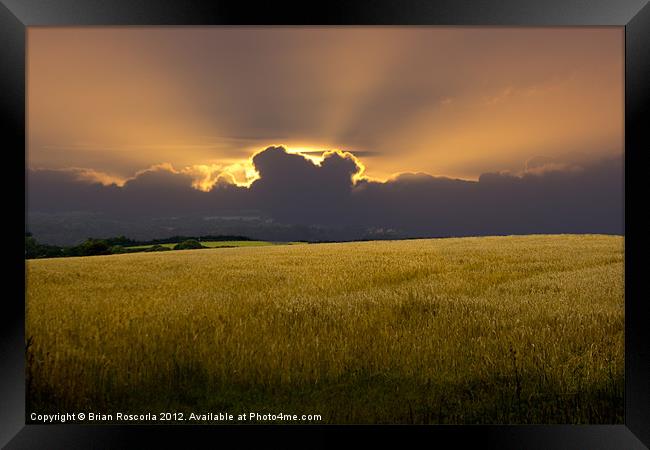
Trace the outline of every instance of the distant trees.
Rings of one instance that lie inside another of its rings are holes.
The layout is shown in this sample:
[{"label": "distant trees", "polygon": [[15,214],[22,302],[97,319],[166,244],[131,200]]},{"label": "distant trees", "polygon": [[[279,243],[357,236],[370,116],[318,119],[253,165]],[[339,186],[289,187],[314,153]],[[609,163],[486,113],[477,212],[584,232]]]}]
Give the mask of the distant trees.
[{"label": "distant trees", "polygon": [[172,250],[171,248],[158,244],[157,244],[143,250],[143,251],[148,252],[171,251]]},{"label": "distant trees", "polygon": [[35,258],[39,252],[39,248],[38,250],[39,245],[35,239],[31,235],[31,233],[26,233],[25,240],[25,254],[26,258]]},{"label": "distant trees", "polygon": [[104,240],[94,239],[90,238],[77,246],[65,247],[43,244],[38,243],[34,237],[30,233],[26,233],[25,240],[25,259],[79,256],[108,255],[114,253],[113,247]]},{"label": "distant trees", "polygon": [[192,236],[175,235],[167,238],[155,239],[143,242],[139,242],[135,244],[128,244],[131,245],[168,244],[174,244],[181,243],[188,240],[200,241],[249,241],[254,239],[249,237],[237,235],[214,235]]},{"label": "distant trees", "polygon": [[58,257],[65,256],[63,247],[60,247],[51,245],[39,244],[34,237],[30,233],[26,233],[25,240],[25,259],[39,258],[43,258]]},{"label": "distant trees", "polygon": [[127,253],[130,252],[126,250],[123,246],[119,245],[114,245],[109,249],[111,250],[111,254],[118,254]]},{"label": "distant trees", "polygon": [[169,245],[162,244],[175,244],[173,250],[202,249],[207,247],[202,245],[199,241],[250,241],[251,238],[240,236],[202,236],[197,238],[180,236],[169,238],[141,242],[122,236],[101,239],[89,238],[76,246],[58,246],[39,243],[30,232],[25,232],[25,259],[83,256],[105,255],[138,252],[147,252],[168,251],[172,250]]},{"label": "distant trees", "polygon": [[191,240],[186,240],[174,246],[174,250],[178,250],[197,249],[208,248],[204,246],[201,243],[196,240],[190,239]]},{"label": "distant trees", "polygon": [[107,242],[103,240],[92,239],[88,239],[77,247],[79,256],[85,256],[106,255],[111,254],[111,246]]},{"label": "distant trees", "polygon": [[132,239],[130,239],[122,235],[123,236],[101,239],[105,242],[110,246],[118,246],[125,247],[138,245],[138,242]]}]

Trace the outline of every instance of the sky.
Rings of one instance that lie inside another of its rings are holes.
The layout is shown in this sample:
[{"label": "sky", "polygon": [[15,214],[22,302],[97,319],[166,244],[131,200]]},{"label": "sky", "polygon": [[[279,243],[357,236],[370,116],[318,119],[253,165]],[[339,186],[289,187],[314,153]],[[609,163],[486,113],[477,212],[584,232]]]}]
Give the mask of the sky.
[{"label": "sky", "polygon": [[165,164],[192,174],[207,189],[222,171],[231,172],[237,183],[246,183],[256,175],[250,171],[249,157],[272,144],[318,156],[324,150],[339,149],[352,152],[363,161],[366,176],[382,180],[402,172],[423,172],[432,175],[476,179],[485,171],[522,171],[530,158],[591,159],[623,152],[623,28],[330,27],[320,28],[139,27],[53,28],[35,27],[28,30],[28,163],[31,168],[83,168],[104,175],[100,180],[121,182],[152,166]]},{"label": "sky", "polygon": [[[481,235],[467,220],[482,221],[482,216],[465,217],[463,208],[474,208],[489,195],[503,195],[486,181],[494,175],[531,195],[508,206],[504,217],[519,217],[526,202],[571,198],[582,208],[590,207],[589,195],[614,195],[609,211],[584,210],[568,205],[566,210],[600,217],[603,222],[573,226],[586,218],[565,218],[566,229],[619,231],[620,227],[624,125],[624,31],[622,27],[566,28],[436,27],[28,27],[27,46],[28,185],[30,210],[58,212],[87,210],[122,213],[150,208],[162,191],[177,201],[162,210],[151,210],[152,215],[209,214],[242,205],[278,220],[322,225],[363,210],[376,226],[389,222],[411,234],[454,234],[454,228]],[[390,204],[389,199],[419,208],[413,198],[426,199],[438,215],[424,218],[409,213],[413,222],[395,225],[389,210],[383,218],[370,213],[370,205]],[[549,217],[529,216],[528,222],[502,230],[544,230]],[[466,218],[437,228],[442,214]],[[302,189],[303,200],[279,195]],[[349,218],[349,224],[364,226],[358,219]],[[556,223],[548,230],[564,229]]]}]

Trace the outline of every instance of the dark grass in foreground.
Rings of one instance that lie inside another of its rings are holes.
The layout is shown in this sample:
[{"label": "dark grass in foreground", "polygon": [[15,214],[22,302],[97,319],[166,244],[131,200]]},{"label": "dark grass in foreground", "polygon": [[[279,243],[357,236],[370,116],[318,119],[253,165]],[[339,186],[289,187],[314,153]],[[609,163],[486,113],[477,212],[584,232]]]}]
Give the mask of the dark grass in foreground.
[{"label": "dark grass in foreground", "polygon": [[624,350],[623,237],[558,235],[395,241],[289,246],[274,246],[151,253],[27,261],[28,412],[92,411],[101,413],[194,412],[321,414],[324,423],[623,423]]}]

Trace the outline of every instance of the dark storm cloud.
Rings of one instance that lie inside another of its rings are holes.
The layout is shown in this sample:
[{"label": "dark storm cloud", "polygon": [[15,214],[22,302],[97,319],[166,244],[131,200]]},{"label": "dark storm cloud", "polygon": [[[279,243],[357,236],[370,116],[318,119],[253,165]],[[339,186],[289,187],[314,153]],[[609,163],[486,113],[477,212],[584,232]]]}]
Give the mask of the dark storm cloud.
[{"label": "dark storm cloud", "polygon": [[[86,181],[73,171],[32,170],[28,174],[28,207],[30,212],[62,213],[72,211],[95,211],[119,218],[156,217],[211,216],[238,211],[256,211],[278,223],[357,229],[364,228],[381,228],[397,230],[402,236],[448,236],[539,233],[623,233],[623,174],[622,157],[579,166],[565,166],[540,159],[528,163],[529,172],[518,175],[503,173],[485,173],[476,181],[435,177],[425,174],[403,174],[385,182],[353,179],[362,171],[361,163],[351,154],[330,151],[318,166],[302,155],[288,153],[281,147],[270,147],[254,156],[253,163],[260,176],[249,188],[220,183],[207,193],[192,188],[190,176],[162,167],[142,172],[121,187]],[[533,170],[542,166],[546,170]]]},{"label": "dark storm cloud", "polygon": [[478,182],[431,177],[426,175],[406,175],[384,184],[362,183],[355,188],[355,194],[359,196],[357,218],[399,229],[407,229],[414,236],[441,236],[540,233],[623,233],[623,173],[622,160],[618,158],[594,163],[581,168],[557,169],[517,176],[510,174],[489,173],[481,176]]},{"label": "dark storm cloud", "polygon": [[332,217],[333,209],[340,211],[350,207],[351,198],[350,194],[353,186],[352,177],[362,170],[354,158],[345,154],[332,152],[326,154],[319,167],[299,154],[288,154],[283,147],[270,147],[253,157],[253,164],[261,177],[251,185],[250,192],[254,204],[267,211],[277,220],[300,224],[329,223],[336,219]]},{"label": "dark storm cloud", "polygon": [[27,170],[27,179],[28,211],[57,211],[61,212],[91,210],[100,205],[105,205],[109,207],[114,203],[119,193],[119,188],[115,185],[105,186],[99,183],[94,183],[83,180],[81,171],[76,169],[62,170],[31,170]]}]

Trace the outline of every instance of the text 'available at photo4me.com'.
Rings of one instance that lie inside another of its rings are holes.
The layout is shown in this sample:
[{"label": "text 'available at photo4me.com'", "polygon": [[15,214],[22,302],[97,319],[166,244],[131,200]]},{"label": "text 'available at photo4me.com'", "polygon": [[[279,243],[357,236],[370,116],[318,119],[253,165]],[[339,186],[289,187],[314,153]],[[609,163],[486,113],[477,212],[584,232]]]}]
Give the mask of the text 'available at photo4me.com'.
[{"label": "text 'available at photo4me.com'", "polygon": [[112,413],[86,412],[40,413],[32,412],[29,416],[30,422],[42,424],[77,423],[158,423],[166,422],[205,424],[234,423],[313,423],[322,421],[321,414],[299,414],[280,412],[249,412],[243,413],[215,412],[203,413],[165,412],[125,413],[120,412]]}]

